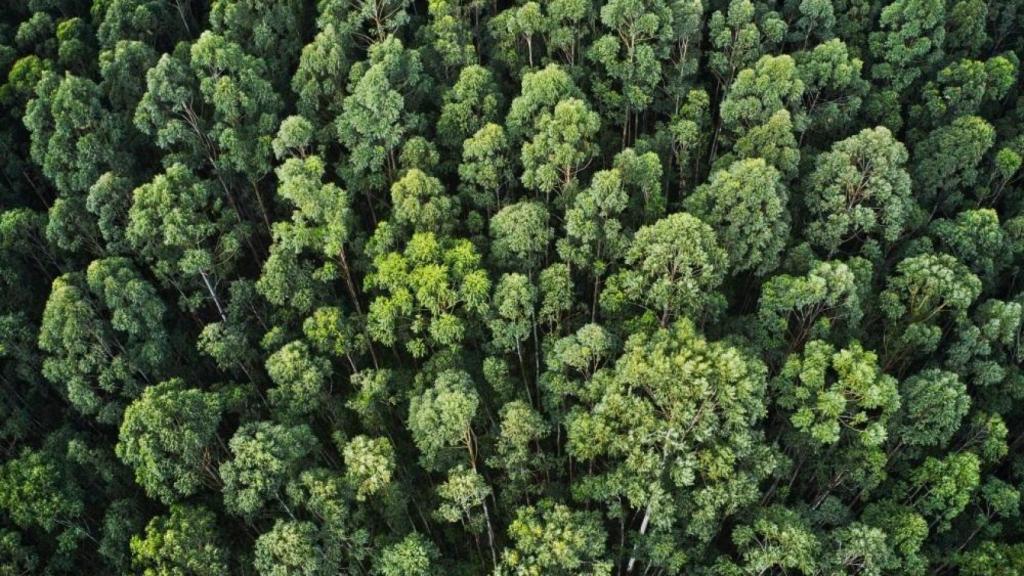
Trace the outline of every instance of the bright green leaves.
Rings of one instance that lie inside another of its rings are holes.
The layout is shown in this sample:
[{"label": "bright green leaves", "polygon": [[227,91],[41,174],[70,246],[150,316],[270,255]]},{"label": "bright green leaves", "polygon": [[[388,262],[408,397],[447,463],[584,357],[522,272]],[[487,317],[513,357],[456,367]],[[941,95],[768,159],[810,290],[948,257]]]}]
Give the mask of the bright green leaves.
[{"label": "bright green leaves", "polygon": [[414,357],[424,357],[433,349],[457,347],[487,309],[491,282],[480,265],[480,257],[469,240],[440,240],[431,233],[414,234],[403,252],[391,252],[375,258],[372,270],[365,279],[366,287],[381,293],[371,304],[368,314],[368,329],[373,339],[391,347],[401,340]]},{"label": "bright green leaves", "polygon": [[869,447],[879,447],[886,441],[888,432],[887,425],[900,406],[896,380],[880,371],[876,354],[865,350],[856,342],[841,351],[824,342],[816,340],[808,343],[802,354],[790,356],[773,385],[779,392],[777,403],[791,413],[790,420],[794,427],[820,444],[834,444],[844,437],[849,437],[850,441]]},{"label": "bright green leaves", "polygon": [[565,505],[544,499],[538,505],[519,508],[508,529],[509,536],[513,544],[503,552],[501,564],[494,573],[503,576],[539,576],[543,575],[562,576],[574,575],[585,576],[609,576],[612,572],[612,564],[604,558],[606,536],[595,513],[576,511]]},{"label": "bright green leaves", "polygon": [[568,450],[579,461],[593,463],[592,473],[576,483],[574,493],[579,497],[603,502],[610,498],[622,498],[645,519],[639,525],[640,543],[649,528],[670,529],[677,514],[686,517],[685,534],[705,542],[716,530],[721,518],[757,496],[756,483],[775,467],[754,424],[764,417],[765,365],[734,348],[704,339],[690,321],[682,320],[648,335],[634,334],[614,368],[601,371],[589,381],[585,395],[591,403],[572,412],[567,422]]},{"label": "bright green leaves", "polygon": [[221,418],[221,401],[217,394],[187,387],[181,379],[173,379],[146,389],[142,396],[125,410],[116,451],[119,458],[134,470],[136,480],[150,496],[169,504],[194,494],[206,484],[218,482],[215,467],[217,429]]},{"label": "bright green leaves", "polygon": [[396,466],[394,450],[387,438],[370,438],[364,435],[360,435],[347,442],[342,449],[346,470],[345,476],[347,482],[355,491],[357,500],[362,501],[384,490],[390,485]]},{"label": "bright green leaves", "polygon": [[147,525],[144,538],[141,534],[134,536],[131,541],[133,564],[146,576],[182,576],[187,574],[198,576],[218,576],[228,571],[228,558],[226,550],[221,546],[214,514],[204,508],[176,504],[171,506],[170,515],[154,517]]},{"label": "bright green leaves", "polygon": [[437,548],[421,534],[410,534],[399,542],[388,546],[383,549],[375,562],[375,574],[382,576],[432,576],[437,573],[434,566],[439,556]]},{"label": "bright green leaves", "polygon": [[434,514],[440,520],[451,523],[464,522],[470,532],[480,532],[484,529],[485,517],[476,510],[482,510],[486,500],[491,496],[491,490],[482,476],[475,471],[460,464],[449,470],[448,479],[438,487],[437,491],[441,502]]},{"label": "bright green leaves", "polygon": [[950,521],[961,513],[966,507],[970,500],[972,492],[977,488],[980,481],[980,462],[978,456],[971,452],[948,453],[943,459],[929,457],[919,466],[913,470],[907,483],[900,486],[900,493],[907,504],[926,518],[940,531],[948,530]]},{"label": "bright green leaves", "polygon": [[[821,551],[821,545],[811,526],[800,514],[779,506],[774,506],[761,511],[751,523],[738,527],[733,533],[732,538],[743,561],[743,569],[736,573],[769,573],[779,569],[784,573],[791,571],[802,574],[817,574],[817,566]],[[732,573],[723,569],[724,574]]]},{"label": "bright green leaves", "polygon": [[459,214],[459,204],[454,196],[447,194],[441,181],[434,177],[428,175],[419,169],[415,168],[409,170],[391,186],[392,221],[418,233],[434,233],[443,238],[454,229]]}]

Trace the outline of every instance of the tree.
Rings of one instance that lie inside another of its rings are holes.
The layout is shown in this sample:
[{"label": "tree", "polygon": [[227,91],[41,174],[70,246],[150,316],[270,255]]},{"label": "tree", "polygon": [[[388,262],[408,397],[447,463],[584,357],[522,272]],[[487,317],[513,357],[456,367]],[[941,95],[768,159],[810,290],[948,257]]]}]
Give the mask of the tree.
[{"label": "tree", "polygon": [[365,279],[366,288],[382,292],[372,301],[368,312],[367,328],[372,339],[389,347],[401,341],[414,357],[425,357],[431,350],[458,347],[487,309],[490,282],[480,264],[480,257],[469,241],[449,239],[440,240],[431,233],[413,234],[403,253],[391,252],[375,258],[372,269]]},{"label": "tree", "polygon": [[563,504],[544,499],[536,506],[528,506],[517,509],[515,518],[509,526],[508,533],[515,545],[503,553],[501,566],[496,570],[496,574],[523,575],[534,575],[545,574],[560,575],[577,574],[591,576],[611,575],[613,565],[605,558],[606,536],[596,515],[590,512],[576,511]]},{"label": "tree", "polygon": [[257,184],[270,172],[271,141],[279,123],[278,117],[282,103],[272,84],[266,63],[261,59],[248,54],[237,43],[207,30],[191,45],[180,43],[171,54],[165,54],[147,73],[147,89],[136,110],[134,121],[137,128],[152,138],[155,144],[175,159],[192,167],[204,166],[213,170],[228,202],[242,219],[254,210],[270,228],[268,209]]},{"label": "tree", "polygon": [[72,472],[57,454],[49,450],[35,450],[25,447],[14,457],[5,460],[0,470],[0,507],[14,524],[23,528],[37,526],[46,532],[66,529],[73,532],[76,524],[84,512],[82,488],[75,482]]},{"label": "tree", "polygon": [[333,120],[341,112],[351,59],[347,49],[352,35],[351,29],[341,15],[336,2],[319,2],[319,15],[317,19],[317,35],[302,48],[297,68],[291,79],[291,88],[297,97],[296,105],[298,112],[312,123],[318,136],[317,141],[325,143],[333,139]]},{"label": "tree", "polygon": [[435,574],[435,566],[439,553],[435,546],[420,534],[410,534],[402,540],[383,549],[374,566],[374,573],[383,576],[430,576]]},{"label": "tree", "polygon": [[136,480],[150,496],[159,499],[168,505],[198,492],[203,485],[218,480],[214,467],[217,433],[222,411],[221,400],[217,394],[186,387],[183,380],[175,378],[147,388],[139,398],[127,407],[121,425],[116,452],[119,458],[134,470]]},{"label": "tree", "polygon": [[286,482],[296,472],[301,461],[313,450],[317,442],[309,427],[304,424],[290,426],[265,422],[252,422],[239,428],[228,443],[232,458],[220,465],[220,475],[224,484],[224,503],[228,512],[251,519],[271,501],[283,504],[283,489]]},{"label": "tree", "polygon": [[974,116],[956,118],[951,124],[936,129],[917,145],[914,152],[912,173],[915,183],[921,191],[922,201],[926,207],[937,205],[943,208],[957,208],[963,197],[962,190],[975,184],[979,176],[979,165],[984,155],[994,144],[994,129],[984,119]]},{"label": "tree", "polygon": [[929,520],[929,528],[936,529],[941,532],[949,529],[950,521],[960,514],[969,503],[972,492],[978,488],[980,462],[978,456],[971,452],[952,453],[941,459],[929,457],[911,472],[909,481],[899,486],[899,494],[905,503]]},{"label": "tree", "polygon": [[458,167],[460,182],[460,194],[469,200],[464,204],[490,214],[504,207],[513,178],[508,138],[505,129],[498,124],[488,123],[463,142],[462,161]]},{"label": "tree", "polygon": [[804,187],[807,191],[805,203],[810,217],[806,236],[816,245],[831,255],[845,245],[862,244],[888,246],[894,243],[916,219],[918,209],[911,192],[911,180],[904,166],[908,158],[906,149],[885,126],[866,130],[834,144],[829,152],[820,155]]},{"label": "tree", "polygon": [[641,115],[652,102],[654,89],[661,81],[661,66],[658,58],[665,58],[674,31],[672,9],[667,3],[656,1],[640,2],[625,0],[611,0],[600,8],[600,21],[606,32],[592,43],[587,53],[589,59],[600,65],[602,74],[595,75],[595,92],[607,109],[609,118],[616,118],[616,124],[621,124],[623,146],[629,142]]},{"label": "tree", "polygon": [[493,305],[494,318],[490,320],[489,325],[493,338],[492,342],[497,349],[504,352],[515,350],[522,366],[524,359],[523,343],[529,338],[535,324],[535,306],[537,298],[536,289],[528,277],[518,273],[503,274],[496,286]]},{"label": "tree", "polygon": [[803,104],[805,125],[798,127],[801,134],[801,141],[820,133],[837,133],[855,122],[870,85],[862,76],[863,61],[852,55],[848,46],[840,39],[831,39],[816,46],[810,51],[799,52],[795,55],[798,75],[804,85]]},{"label": "tree", "polygon": [[541,492],[532,480],[537,472],[544,467],[544,463],[540,461],[533,447],[550,433],[550,428],[543,415],[521,400],[514,400],[501,407],[500,414],[500,432],[496,443],[495,454],[488,462],[489,466],[505,470],[507,479],[503,484],[502,494],[510,501],[515,501],[520,494],[535,494]]},{"label": "tree", "polygon": [[438,139],[440,144],[454,150],[458,150],[465,140],[477,133],[487,125],[496,122],[499,118],[502,101],[493,73],[485,67],[473,64],[465,67],[460,71],[458,79],[450,89],[446,91],[437,124]]},{"label": "tree", "polygon": [[700,187],[686,202],[687,208],[713,228],[728,253],[730,271],[734,273],[751,272],[757,275],[765,275],[776,268],[789,231],[788,193],[780,180],[780,173],[761,158],[735,161],[728,169],[714,173],[707,184]]},{"label": "tree", "polygon": [[168,355],[166,335],[163,325],[164,306],[151,285],[141,277],[127,259],[119,258],[93,261],[84,278],[79,274],[66,274],[54,280],[40,326],[39,347],[48,354],[43,363],[43,374],[48,380],[65,389],[69,402],[80,412],[108,424],[120,423],[125,404],[138,396],[143,386],[159,372]]},{"label": "tree", "polygon": [[225,319],[225,305],[217,288],[223,280],[230,278],[246,242],[247,228],[239,225],[236,217],[225,204],[214,183],[199,179],[183,164],[172,164],[166,171],[135,190],[125,233],[127,240],[137,252],[147,260],[157,277],[178,291],[186,308],[193,310],[200,308],[205,300],[212,302],[221,319]]},{"label": "tree", "polygon": [[548,211],[542,203],[531,201],[524,201],[504,207],[492,217],[490,231],[491,241],[491,254],[494,260],[503,267],[515,270],[533,271],[545,260],[553,232],[548,223],[550,217]]},{"label": "tree", "polygon": [[719,246],[713,229],[695,217],[685,213],[677,213],[668,216],[651,225],[639,228],[625,257],[625,268],[610,278],[601,296],[601,306],[613,314],[628,303],[647,308],[659,315],[661,325],[666,327],[672,318],[687,317],[699,317],[713,310],[717,303],[715,291],[725,276],[728,256]]},{"label": "tree", "polygon": [[803,276],[780,274],[772,277],[763,284],[758,306],[758,330],[762,332],[763,345],[770,349],[791,351],[801,349],[809,339],[831,339],[844,333],[856,333],[863,315],[862,302],[862,288],[858,277],[859,267],[864,262],[855,260],[848,263],[831,261],[818,262]]},{"label": "tree", "polygon": [[724,565],[720,568],[724,574],[733,573],[767,573],[776,569],[784,571],[797,571],[802,574],[812,574],[818,571],[822,545],[806,518],[794,511],[780,506],[773,506],[758,513],[757,517],[750,523],[737,527],[732,534],[732,539],[738,549],[743,562],[742,568],[729,563],[728,570]]},{"label": "tree", "polygon": [[260,576],[312,576],[321,573],[327,569],[325,556],[316,540],[316,528],[311,522],[277,520],[270,531],[260,535],[255,544],[255,567]]},{"label": "tree", "polygon": [[[590,469],[574,492],[588,500],[610,503],[609,513],[624,514],[630,509],[637,512],[623,517],[623,537],[629,543],[627,572],[634,570],[638,557],[644,561],[673,563],[671,559],[661,558],[648,532],[672,533],[678,528],[685,542],[706,542],[717,530],[719,521],[737,507],[757,497],[757,482],[774,467],[755,425],[764,415],[765,366],[726,344],[704,340],[690,320],[681,320],[648,334],[638,333],[630,338],[614,367],[595,373],[585,392],[586,406],[572,411],[566,424],[569,452]],[[723,387],[731,391],[727,396],[717,393]]]},{"label": "tree", "polygon": [[548,203],[553,192],[561,203],[567,202],[575,191],[577,174],[585,169],[596,152],[594,140],[600,126],[600,119],[597,113],[591,111],[584,101],[577,99],[559,101],[552,113],[543,113],[535,120],[536,133],[533,139],[524,145],[522,151],[522,162],[524,169],[521,181],[526,188],[543,193]]},{"label": "tree", "polygon": [[92,6],[92,15],[99,24],[95,34],[102,50],[113,49],[117,42],[124,40],[144,42],[155,47],[162,47],[188,29],[191,24],[186,5],[176,4],[179,14],[172,14],[170,6],[163,2],[151,0],[113,0]]},{"label": "tree", "polygon": [[711,16],[708,22],[708,35],[713,49],[709,55],[708,67],[717,80],[717,92],[721,93],[732,84],[737,72],[752,65],[765,50],[781,40],[784,26],[776,13],[768,12],[759,23],[755,21],[755,5],[749,0],[730,0],[727,11],[716,10]]},{"label": "tree", "polygon": [[[419,98],[428,91],[428,82],[423,72],[419,52],[406,48],[393,36],[372,45],[369,51],[369,60],[352,66],[347,95],[343,101],[342,110],[335,123],[339,140],[349,152],[348,159],[341,171],[350,189],[384,190],[396,178],[398,169],[397,153],[402,140],[415,133],[420,121],[417,106]],[[373,196],[368,191],[368,197],[373,203]]]},{"label": "tree", "polygon": [[364,435],[360,435],[347,442],[342,451],[346,468],[346,480],[356,491],[356,499],[360,501],[386,489],[391,482],[396,467],[394,450],[390,442],[385,438],[370,438]]},{"label": "tree", "polygon": [[[290,222],[276,222],[273,229],[275,240],[257,287],[266,298],[278,306],[290,305],[300,312],[305,313],[314,306],[329,282],[341,277],[353,309],[361,315],[362,309],[347,246],[355,232],[356,223],[352,212],[350,195],[335,184],[324,182],[326,167],[320,156],[311,155],[304,158],[289,158],[277,170],[279,181],[278,194],[294,207]],[[303,273],[292,273],[296,268],[303,269]]]},{"label": "tree", "polygon": [[471,425],[481,401],[468,373],[449,370],[439,375],[431,388],[410,401],[408,425],[425,466],[435,469],[452,449],[467,450],[471,461],[475,461],[477,443]]},{"label": "tree", "polygon": [[559,102],[574,98],[578,99],[582,94],[570,75],[558,65],[550,64],[543,69],[523,75],[520,93],[512,100],[505,118],[505,127],[514,142],[519,143],[532,137],[536,132],[536,123],[542,115],[551,113]]},{"label": "tree", "polygon": [[423,172],[419,169],[413,167],[391,186],[392,220],[397,224],[405,226],[417,233],[431,232],[443,237],[451,232],[456,223],[459,206],[456,198],[445,193],[444,187],[440,180]]},{"label": "tree", "polygon": [[227,40],[240,46],[248,53],[267,62],[269,75],[276,79],[285,79],[298,56],[301,47],[303,7],[301,2],[294,0],[274,0],[269,3],[252,0],[213,0],[210,7],[210,27],[215,33],[222,34]]},{"label": "tree", "polygon": [[981,281],[955,258],[947,254],[924,254],[903,259],[896,267],[896,273],[890,276],[886,288],[879,296],[880,309],[888,320],[884,354],[887,366],[901,366],[908,356],[927,354],[935,350],[944,334],[944,322],[950,318],[955,319],[963,317],[969,307],[981,292]]},{"label": "tree", "polygon": [[821,487],[813,502],[814,509],[820,507],[828,496],[840,491],[854,495],[874,488],[884,476],[885,443],[889,436],[890,421],[894,419],[900,405],[900,398],[896,379],[881,372],[877,354],[864,348],[856,341],[841,349],[822,341],[816,340],[807,343],[802,353],[790,355],[772,385],[776,393],[776,402],[788,415],[789,422],[804,441],[810,444],[811,459],[819,446],[833,446],[827,463],[818,463],[812,468],[819,476],[817,484]]},{"label": "tree", "polygon": [[[798,108],[804,94],[805,86],[798,73],[795,60],[788,55],[761,57],[752,68],[746,68],[739,72],[720,106],[721,131],[725,133],[725,141],[739,144],[744,137],[750,137],[751,132],[770,121],[779,122],[778,112],[785,111],[793,114]],[[712,158],[715,159],[718,132],[713,143]]]},{"label": "tree", "polygon": [[593,278],[593,292],[592,319],[596,317],[598,299],[601,279],[612,270],[624,255],[629,243],[627,233],[620,218],[627,209],[629,200],[620,170],[608,170],[595,173],[588,188],[575,197],[572,207],[567,210],[565,216],[566,235],[557,244],[559,254],[562,260],[583,271]]},{"label": "tree", "polygon": [[121,128],[113,124],[103,106],[101,89],[94,81],[67,73],[63,78],[52,72],[45,72],[36,85],[35,96],[26,106],[24,121],[31,135],[31,157],[62,194],[71,197],[88,189],[100,174],[113,164]]},{"label": "tree", "polygon": [[133,564],[147,576],[175,576],[189,574],[200,576],[212,576],[226,572],[228,568],[226,551],[220,546],[216,528],[216,516],[204,508],[176,504],[171,506],[169,515],[153,517],[146,526],[145,537],[135,535],[131,541]]},{"label": "tree", "polygon": [[283,419],[297,419],[315,412],[323,405],[332,373],[332,368],[328,361],[313,354],[306,343],[302,341],[292,341],[268,357],[266,365],[267,373],[276,386],[268,391],[268,400]]},{"label": "tree", "polygon": [[971,405],[971,400],[964,385],[954,373],[932,368],[925,370],[905,380],[901,385],[900,391],[902,408],[897,429],[891,440],[900,445],[929,447],[934,446],[944,446],[958,430]]},{"label": "tree", "polygon": [[879,30],[870,35],[870,51],[878,60],[871,71],[874,78],[888,84],[897,95],[911,86],[919,77],[942,57],[941,49],[945,34],[944,23],[945,12],[943,4],[932,0],[901,0],[891,4],[883,9],[879,19]]}]

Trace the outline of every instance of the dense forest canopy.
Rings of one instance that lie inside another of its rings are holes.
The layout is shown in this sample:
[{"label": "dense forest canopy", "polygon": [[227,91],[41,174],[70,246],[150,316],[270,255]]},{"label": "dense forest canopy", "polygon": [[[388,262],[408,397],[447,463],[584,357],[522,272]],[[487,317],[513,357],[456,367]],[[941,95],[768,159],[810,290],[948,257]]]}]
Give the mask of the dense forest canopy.
[{"label": "dense forest canopy", "polygon": [[0,22],[0,576],[86,574],[312,576],[1024,575],[1024,83],[1024,1],[1004,0],[4,0]]}]

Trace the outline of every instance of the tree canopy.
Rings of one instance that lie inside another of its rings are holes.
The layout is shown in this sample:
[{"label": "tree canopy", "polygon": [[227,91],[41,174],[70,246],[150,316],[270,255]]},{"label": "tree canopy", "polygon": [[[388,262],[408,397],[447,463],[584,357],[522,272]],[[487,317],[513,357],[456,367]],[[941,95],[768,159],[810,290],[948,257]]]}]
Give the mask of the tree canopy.
[{"label": "tree canopy", "polygon": [[1024,2],[1016,0],[33,0],[6,2],[0,13],[0,498],[0,576],[93,574],[163,576],[953,576],[1024,575]]}]

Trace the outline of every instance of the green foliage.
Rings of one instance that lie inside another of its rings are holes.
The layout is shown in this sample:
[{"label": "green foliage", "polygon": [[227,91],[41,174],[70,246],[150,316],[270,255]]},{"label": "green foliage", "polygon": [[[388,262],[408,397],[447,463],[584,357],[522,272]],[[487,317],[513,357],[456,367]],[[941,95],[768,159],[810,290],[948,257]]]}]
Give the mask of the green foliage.
[{"label": "green foliage", "polygon": [[264,422],[255,422],[239,428],[228,444],[232,458],[220,465],[220,475],[224,483],[224,500],[227,511],[246,517],[251,517],[261,510],[270,500],[281,499],[283,486],[297,469],[301,461],[316,445],[316,439],[307,425],[289,426]]},{"label": "green foliage", "polygon": [[329,362],[312,354],[307,345],[300,340],[288,344],[268,357],[266,365],[267,373],[276,386],[268,392],[268,401],[283,418],[299,418],[317,410],[321,406],[331,375],[331,366]]},{"label": "green foliage", "polygon": [[506,550],[495,574],[508,575],[538,576],[542,574],[563,575],[574,574],[598,576],[611,574],[612,567],[608,562],[601,560],[605,547],[604,535],[598,524],[598,519],[591,513],[573,510],[563,504],[545,499],[537,505],[517,509],[514,520],[510,523],[508,531],[514,546]]},{"label": "green foliage", "polygon": [[626,268],[609,279],[608,286],[601,295],[602,306],[611,312],[619,311],[625,304],[632,304],[647,308],[659,314],[664,327],[670,318],[704,315],[717,305],[715,290],[725,277],[728,254],[719,246],[713,229],[695,217],[685,213],[676,213],[668,216],[651,225],[639,229],[630,248],[625,255]]},{"label": "green foliage", "polygon": [[138,535],[133,537],[131,543],[133,565],[146,576],[183,576],[188,575],[211,576],[227,572],[227,556],[224,549],[219,545],[216,527],[216,517],[204,508],[176,504],[171,506],[169,515],[155,517],[146,525],[144,537]]},{"label": "green foliage", "polygon": [[776,268],[789,230],[788,193],[780,180],[780,173],[761,159],[735,161],[727,170],[713,173],[707,184],[699,188],[695,194],[686,200],[686,206],[694,215],[711,225],[728,254],[730,271],[734,274],[750,271],[758,275],[765,275]]},{"label": "green foliage", "polygon": [[346,443],[342,451],[346,468],[346,477],[350,485],[356,489],[356,500],[363,500],[387,488],[391,481],[395,466],[394,448],[386,438],[369,438],[361,434]]},{"label": "green foliage", "polygon": [[152,286],[124,258],[112,258],[91,263],[84,278],[79,274],[68,274],[55,279],[42,318],[39,336],[39,347],[48,354],[43,362],[43,375],[53,383],[65,390],[68,401],[79,411],[109,425],[120,422],[125,403],[134,399],[166,360],[168,352],[165,331],[162,323],[165,307]]},{"label": "green foliage", "polygon": [[221,415],[221,400],[216,394],[186,387],[181,379],[173,379],[146,389],[140,398],[126,408],[115,452],[121,460],[134,469],[136,482],[142,486],[150,496],[169,504],[195,493],[214,473],[212,469],[215,450],[214,442]]},{"label": "green foliage", "polygon": [[1024,290],[1024,85],[1024,13],[1018,0],[425,0],[27,0],[0,9],[0,486],[0,576],[34,574],[461,576],[1024,575]]},{"label": "green foliage", "polygon": [[402,253],[391,252],[375,258],[372,272],[366,276],[366,287],[383,293],[372,301],[368,312],[367,329],[373,339],[390,347],[403,341],[407,350],[415,357],[423,357],[432,349],[459,346],[475,321],[487,309],[490,282],[480,264],[480,257],[469,241],[449,239],[439,240],[433,233],[414,234]]}]

